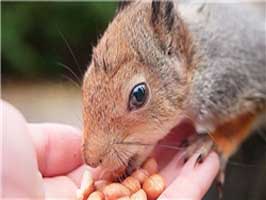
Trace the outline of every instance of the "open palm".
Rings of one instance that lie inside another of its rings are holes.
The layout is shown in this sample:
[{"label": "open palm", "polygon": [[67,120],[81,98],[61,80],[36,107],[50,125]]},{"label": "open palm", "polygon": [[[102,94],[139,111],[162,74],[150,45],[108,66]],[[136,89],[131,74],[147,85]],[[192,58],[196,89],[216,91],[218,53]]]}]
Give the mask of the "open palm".
[{"label": "open palm", "polygon": [[[3,179],[3,198],[30,198],[34,199],[39,198],[70,199],[74,199],[76,190],[79,186],[84,169],[89,169],[96,178],[100,169],[93,169],[84,165],[82,161],[80,148],[81,144],[81,133],[79,130],[67,125],[50,123],[34,124],[28,124],[20,113],[10,105],[1,101],[1,106],[3,114],[3,132],[1,132],[3,140],[3,161],[2,165]],[[170,150],[165,149],[160,151],[160,155],[172,155],[171,159],[159,163],[165,166],[160,172],[167,181],[168,185],[165,191],[159,199],[182,199],[197,200],[201,199],[207,191],[216,175],[219,167],[218,159],[216,153],[211,153],[203,163],[195,167],[195,163],[197,155],[194,156],[184,165],[178,161],[178,153],[169,152]]]}]

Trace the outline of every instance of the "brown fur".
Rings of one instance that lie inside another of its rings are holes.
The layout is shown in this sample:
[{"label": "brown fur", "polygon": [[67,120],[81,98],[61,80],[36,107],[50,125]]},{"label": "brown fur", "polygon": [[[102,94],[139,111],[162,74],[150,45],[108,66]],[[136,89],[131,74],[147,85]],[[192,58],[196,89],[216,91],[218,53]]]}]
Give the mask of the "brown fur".
[{"label": "brown fur", "polygon": [[[140,164],[150,152],[159,139],[163,138],[176,124],[181,112],[181,108],[182,102],[186,93],[189,74],[194,67],[193,58],[193,44],[186,28],[176,11],[174,17],[175,22],[171,31],[165,29],[163,19],[160,15],[155,26],[151,21],[151,4],[135,2],[128,5],[121,11],[117,15],[113,21],[108,27],[93,53],[93,58],[88,70],[85,75],[83,86],[84,120],[84,150],[85,159],[90,165],[97,166],[101,160],[104,166],[114,169],[121,167],[121,162],[127,163],[129,159],[133,156],[137,164]],[[148,103],[144,107],[132,112],[128,111],[127,107],[129,94],[133,86],[143,81],[147,83],[151,96]],[[146,144],[152,144],[148,146],[132,145],[129,149],[128,145],[120,144],[125,142],[136,143],[143,143],[144,136]]]}]

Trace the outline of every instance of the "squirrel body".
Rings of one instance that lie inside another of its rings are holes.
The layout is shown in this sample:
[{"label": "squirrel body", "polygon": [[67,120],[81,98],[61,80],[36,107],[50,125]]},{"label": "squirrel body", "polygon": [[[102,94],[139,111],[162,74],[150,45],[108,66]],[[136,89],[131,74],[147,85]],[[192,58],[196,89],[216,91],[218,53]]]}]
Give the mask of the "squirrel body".
[{"label": "squirrel body", "polygon": [[[202,152],[203,156],[215,148],[221,157],[223,170],[227,160],[250,134],[253,129],[266,124],[266,65],[265,22],[260,14],[251,6],[239,4],[201,4],[190,1],[178,3],[170,1],[161,1],[143,2],[135,2],[122,2],[117,13],[94,50],[91,63],[84,77],[83,88],[83,104],[84,126],[83,149],[85,161],[92,166],[102,165],[110,170],[116,170],[121,168],[138,167],[149,155],[158,141],[165,137],[184,117],[190,119],[199,134],[203,135],[204,139],[192,139],[186,151],[188,156],[212,142],[208,151]],[[141,97],[145,97],[145,101],[137,103],[133,110],[129,106],[133,99],[135,103]],[[142,89],[135,90],[140,84]]]},{"label": "squirrel body", "polygon": [[[263,18],[256,14],[254,8],[244,4],[202,4],[193,9],[191,5],[187,5],[187,8],[183,8],[183,15],[188,17],[184,17],[199,44],[202,57],[195,74],[193,80],[189,105],[192,105],[192,109],[198,116],[200,126],[198,132],[207,131],[203,129],[213,129],[217,122],[230,119],[230,115],[233,118],[246,112],[252,112],[258,109],[265,107],[266,81],[266,73],[262,73],[266,71],[266,52],[265,37],[266,29]],[[257,102],[252,103],[252,99],[261,100],[261,105]],[[209,116],[204,118],[205,112]],[[193,10],[197,14],[192,14]],[[189,19],[192,15],[194,19]]]},{"label": "squirrel body", "polygon": [[[241,143],[255,128],[266,124],[265,110],[266,102],[266,52],[265,35],[266,31],[265,22],[263,15],[259,14],[257,9],[246,3],[226,4],[197,4],[185,3],[180,9],[181,15],[196,39],[200,50],[201,58],[193,78],[187,105],[191,111],[196,127],[198,133],[207,133],[212,134],[216,143],[227,158],[235,152]],[[235,140],[239,142],[231,142]]]}]

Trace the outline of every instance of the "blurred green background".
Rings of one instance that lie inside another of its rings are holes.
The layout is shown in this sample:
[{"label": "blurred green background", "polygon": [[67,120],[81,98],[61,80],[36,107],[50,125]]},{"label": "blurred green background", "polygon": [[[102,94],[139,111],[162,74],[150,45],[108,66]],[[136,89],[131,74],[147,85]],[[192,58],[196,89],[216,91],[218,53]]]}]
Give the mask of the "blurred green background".
[{"label": "blurred green background", "polygon": [[[116,7],[116,2],[2,2],[2,32],[1,36],[2,46],[2,73],[4,81],[11,78],[22,79],[56,79],[63,74],[71,75],[69,71],[62,67],[62,63],[68,66],[79,76],[81,76],[90,59],[92,46],[96,44],[97,39],[104,30],[106,26],[114,14]],[[73,57],[67,45],[72,49],[77,61],[77,63]]]},{"label": "blurred green background", "polygon": [[71,2],[1,2],[1,42],[2,46],[1,57],[1,97],[19,109],[29,122],[56,122],[70,124],[82,128],[81,101],[81,88],[80,84],[83,75],[90,61],[92,47],[96,45],[98,40],[113,17],[115,13],[117,2],[77,2],[73,1]]}]

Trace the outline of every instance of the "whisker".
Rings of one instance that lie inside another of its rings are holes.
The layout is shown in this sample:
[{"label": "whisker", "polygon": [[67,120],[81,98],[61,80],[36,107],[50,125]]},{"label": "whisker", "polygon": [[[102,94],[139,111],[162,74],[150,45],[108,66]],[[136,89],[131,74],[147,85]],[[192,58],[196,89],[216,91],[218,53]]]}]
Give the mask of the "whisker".
[{"label": "whisker", "polygon": [[80,85],[77,84],[79,83],[77,83],[72,79],[69,77],[65,75],[62,75],[63,78],[68,80],[69,81],[76,87],[79,89],[80,89]]},{"label": "whisker", "polygon": [[81,81],[77,74],[68,66],[65,64],[58,62],[57,64],[70,72],[75,78],[77,82],[76,84],[80,85],[79,86],[80,89],[81,85]]},{"label": "whisker", "polygon": [[[178,150],[182,150],[186,148],[182,147],[178,147],[178,145],[163,144],[159,144],[160,143],[156,144],[157,145],[159,146],[158,147],[166,148],[171,149]],[[137,145],[142,146],[151,146],[155,145],[155,144],[140,143],[138,142],[119,142],[121,143],[116,143],[114,144],[125,145],[135,145],[139,146]]]},{"label": "whisker", "polygon": [[134,153],[132,152],[128,149],[123,149],[123,151],[122,151],[127,157],[131,157]]},{"label": "whisker", "polygon": [[121,150],[120,155],[123,159],[127,161],[127,168],[132,168],[130,161],[130,159],[131,159],[133,154],[131,153],[133,152],[127,151],[122,151]]},{"label": "whisker", "polygon": [[127,165],[124,160],[120,157],[120,155],[114,147],[114,151],[116,155],[121,163],[126,169]]},{"label": "whisker", "polygon": [[150,146],[155,144],[142,143],[136,142],[119,142],[114,144],[125,145],[135,145],[146,146]]},{"label": "whisker", "polygon": [[81,66],[77,59],[77,58],[74,53],[71,47],[70,46],[70,45],[67,40],[63,33],[61,32],[58,26],[57,25],[57,30],[62,39],[65,43],[68,49],[69,50],[72,57],[79,71],[81,78],[83,75],[83,74],[81,70]]},{"label": "whisker", "polygon": [[160,147],[162,147],[175,150],[181,150],[186,149],[184,147],[172,146],[173,145],[161,144],[156,144]]},{"label": "whisker", "polygon": [[129,157],[130,159],[129,152],[126,152],[122,151],[121,150],[120,155],[124,160],[128,160]]}]

